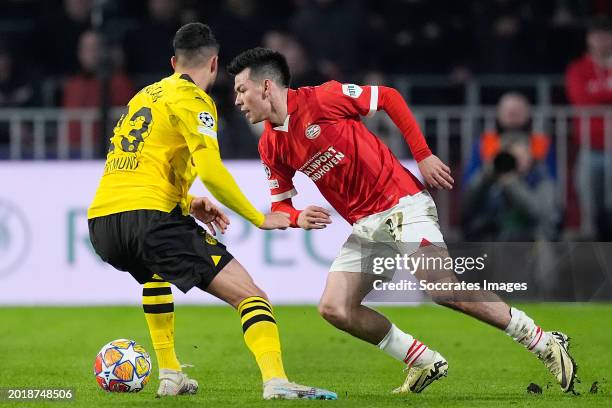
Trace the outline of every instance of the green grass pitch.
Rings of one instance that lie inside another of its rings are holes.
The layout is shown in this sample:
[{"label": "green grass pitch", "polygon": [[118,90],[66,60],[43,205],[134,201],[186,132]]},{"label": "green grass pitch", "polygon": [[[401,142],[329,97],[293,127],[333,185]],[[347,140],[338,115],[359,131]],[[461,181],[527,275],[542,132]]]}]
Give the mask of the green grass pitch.
[{"label": "green grass pitch", "polygon": [[[262,401],[259,372],[243,341],[237,314],[228,307],[177,306],[177,352],[182,362],[195,365],[186,371],[200,382],[198,395],[159,399],[154,397],[157,386],[156,369],[152,380],[140,394],[111,394],[98,389],[92,371],[94,357],[103,344],[117,338],[133,338],[149,349],[155,367],[156,363],[141,307],[89,307],[67,308],[43,307],[0,307],[0,387],[74,387],[76,400],[65,402],[0,402],[0,406],[107,407],[239,406],[243,407],[304,406],[356,407],[521,406],[612,406],[612,396],[609,372],[612,368],[612,304],[527,304],[519,306],[546,329],[562,330],[572,337],[572,350],[579,366],[578,395],[563,394],[542,364],[530,353],[499,331],[453,311],[430,305],[414,307],[378,307],[400,327],[442,353],[449,360],[449,376],[418,395],[392,395],[389,391],[403,382],[402,365],[371,346],[333,328],[320,318],[313,306],[280,306],[275,309],[280,328],[286,369],[291,379],[305,384],[326,387],[339,393],[339,401]],[[543,395],[527,394],[526,389],[531,381],[543,387]],[[588,392],[595,380],[599,383],[599,393]]]}]

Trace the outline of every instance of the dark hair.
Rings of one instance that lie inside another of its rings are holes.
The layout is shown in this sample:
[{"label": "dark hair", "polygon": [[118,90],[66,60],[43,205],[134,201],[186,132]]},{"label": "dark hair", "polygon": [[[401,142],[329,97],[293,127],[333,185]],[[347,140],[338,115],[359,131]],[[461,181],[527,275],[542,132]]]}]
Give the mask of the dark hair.
[{"label": "dark hair", "polygon": [[282,86],[289,87],[291,78],[289,68],[285,57],[280,53],[267,48],[257,47],[243,52],[234,58],[229,65],[227,70],[230,75],[234,76],[248,68],[251,68],[250,77],[270,79]]},{"label": "dark hair", "polygon": [[199,62],[201,57],[209,58],[211,54],[210,50],[217,54],[219,48],[219,44],[214,36],[209,26],[198,22],[186,24],[179,28],[174,37],[173,41],[173,45],[175,56],[183,63],[189,65],[193,65]]},{"label": "dark hair", "polygon": [[612,32],[612,19],[608,17],[604,16],[595,16],[590,22],[588,28],[588,32],[601,31]]}]

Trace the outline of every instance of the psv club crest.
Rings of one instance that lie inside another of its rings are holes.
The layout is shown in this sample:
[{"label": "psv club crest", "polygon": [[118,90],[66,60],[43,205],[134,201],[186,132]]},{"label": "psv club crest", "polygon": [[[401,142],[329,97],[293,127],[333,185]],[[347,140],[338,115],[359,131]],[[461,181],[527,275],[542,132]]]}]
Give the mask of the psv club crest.
[{"label": "psv club crest", "polygon": [[311,140],[316,138],[320,135],[321,131],[321,129],[319,125],[315,124],[308,126],[305,131],[305,137]]}]

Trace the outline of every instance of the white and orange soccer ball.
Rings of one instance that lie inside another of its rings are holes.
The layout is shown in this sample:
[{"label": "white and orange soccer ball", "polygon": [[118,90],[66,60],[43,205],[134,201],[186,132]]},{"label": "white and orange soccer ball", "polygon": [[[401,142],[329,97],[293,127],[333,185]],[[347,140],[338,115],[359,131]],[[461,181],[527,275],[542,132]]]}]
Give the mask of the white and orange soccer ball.
[{"label": "white and orange soccer ball", "polygon": [[102,347],[95,360],[94,367],[94,372],[96,380],[100,387],[106,391],[113,392],[137,392],[143,389],[149,380],[152,367],[150,356],[144,348],[133,340],[123,339],[119,339],[111,342]]}]

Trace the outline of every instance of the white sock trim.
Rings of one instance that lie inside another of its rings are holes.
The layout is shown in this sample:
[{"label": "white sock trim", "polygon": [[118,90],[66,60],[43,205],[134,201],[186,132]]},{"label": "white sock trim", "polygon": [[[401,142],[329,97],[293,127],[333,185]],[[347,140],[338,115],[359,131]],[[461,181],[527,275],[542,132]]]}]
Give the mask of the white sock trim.
[{"label": "white sock trim", "polygon": [[428,361],[432,359],[434,355],[434,352],[428,348],[425,344],[417,340],[412,336],[402,331],[393,324],[392,325],[389,331],[378,345],[379,348],[394,358],[405,363],[409,366],[411,366],[420,359]]},{"label": "white sock trim", "polygon": [[513,307],[510,309],[511,316],[511,320],[505,332],[516,341],[525,346],[528,350],[537,354],[543,352],[548,341],[549,335],[536,325],[534,321],[522,311]]},{"label": "white sock trim", "polygon": [[400,361],[404,361],[408,349],[415,339],[412,336],[402,331],[393,323],[390,330],[379,344],[378,347],[394,358]]}]

